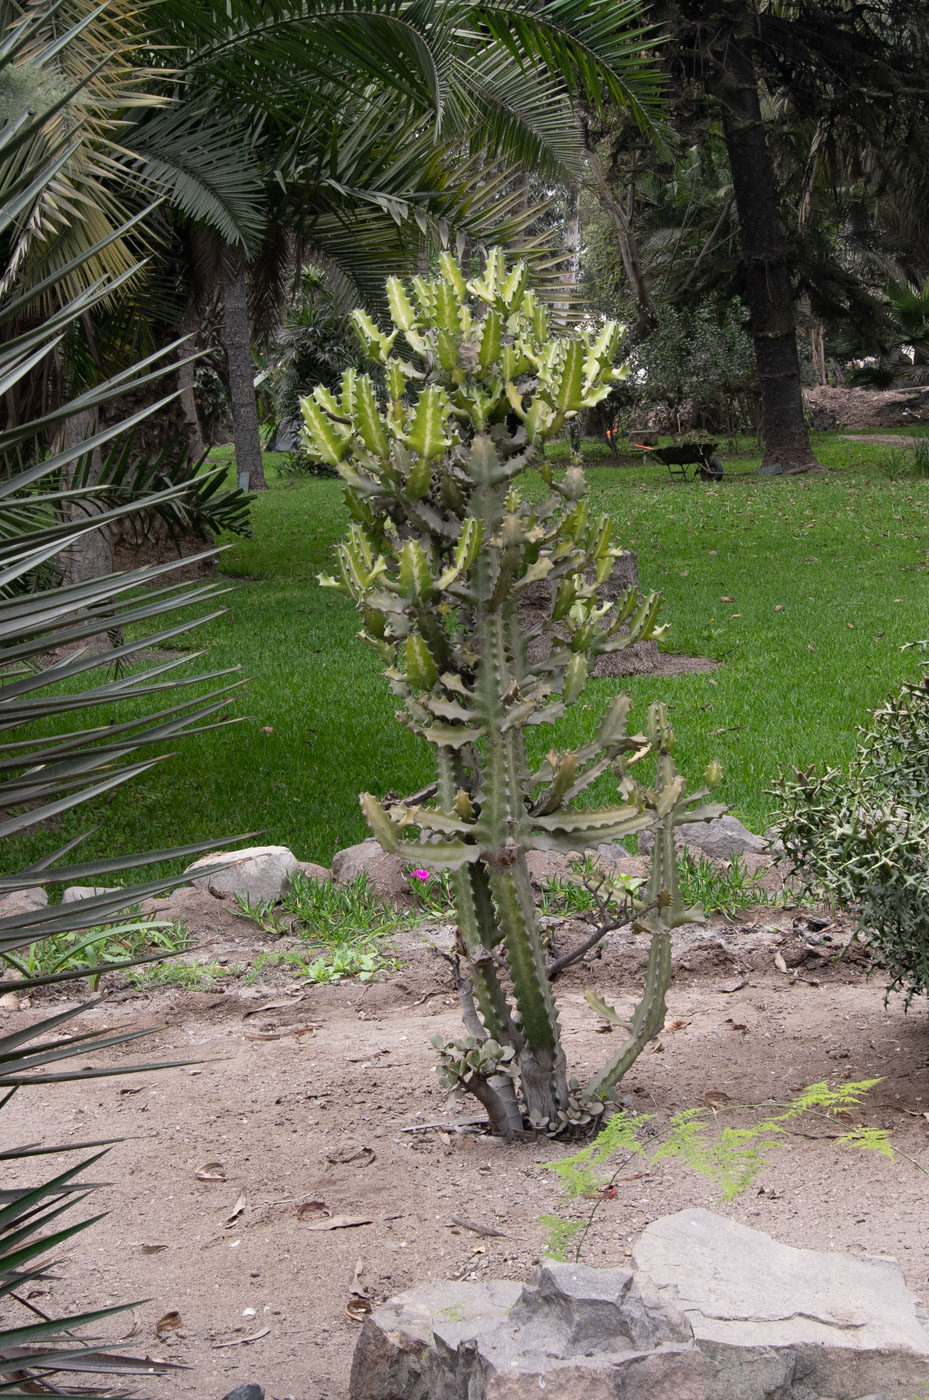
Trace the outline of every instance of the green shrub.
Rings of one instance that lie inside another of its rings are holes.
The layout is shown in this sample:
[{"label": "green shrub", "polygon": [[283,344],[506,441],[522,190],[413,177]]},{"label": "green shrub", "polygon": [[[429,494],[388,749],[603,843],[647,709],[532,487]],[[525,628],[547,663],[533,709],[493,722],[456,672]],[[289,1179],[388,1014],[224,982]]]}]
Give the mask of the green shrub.
[{"label": "green shrub", "polygon": [[929,675],[917,683],[908,683],[881,708],[872,713],[870,726],[861,730],[857,751],[847,770],[830,769],[820,774],[813,767],[778,780],[773,790],[781,804],[780,821],[785,860],[790,861],[809,892],[824,894],[832,903],[853,913],[871,946],[875,963],[887,973],[889,990],[903,990],[908,1005],[913,996],[929,991],[929,694]]}]

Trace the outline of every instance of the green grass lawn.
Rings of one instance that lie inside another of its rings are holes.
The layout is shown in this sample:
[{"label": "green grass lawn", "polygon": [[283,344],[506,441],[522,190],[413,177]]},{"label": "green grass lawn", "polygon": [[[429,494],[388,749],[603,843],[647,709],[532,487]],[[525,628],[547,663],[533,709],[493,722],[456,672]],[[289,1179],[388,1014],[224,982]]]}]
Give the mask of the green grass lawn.
[{"label": "green grass lawn", "polygon": [[[841,763],[853,748],[856,724],[902,679],[919,671],[919,655],[900,646],[929,635],[929,481],[910,474],[907,456],[886,446],[818,435],[815,448],[830,474],[786,479],[757,477],[758,456],[723,453],[731,477],[717,485],[671,482],[666,469],[637,455],[618,465],[588,467],[593,502],[615,517],[617,542],[638,552],[642,587],[660,590],[671,631],[666,650],[718,659],[717,672],[628,681],[639,716],[654,697],[667,701],[678,733],[680,767],[695,783],[709,759],[720,758],[726,774],[722,795],[751,827],[763,831],[772,810],[765,788],[778,769],[794,764]],[[430,752],[398,724],[377,656],[356,639],[357,619],[348,599],[316,585],[316,573],[331,568],[331,551],[345,523],[339,484],[329,479],[278,480],[269,455],[272,489],[254,502],[254,538],[233,543],[220,564],[235,586],[226,615],[201,629],[195,645],[208,647],[210,668],[240,665],[251,683],[234,704],[242,723],[183,741],[173,759],[95,807],[65,815],[55,829],[10,844],[8,867],[13,869],[99,821],[99,828],[80,849],[82,857],[158,848],[236,832],[261,831],[261,840],[290,846],[299,857],[329,862],[334,850],[367,835],[357,802],[358,790],[409,792],[431,778]],[[597,681],[556,731],[532,730],[537,750],[579,742],[591,734],[607,698],[621,683]],[[594,799],[611,800],[608,780],[601,780]]]}]

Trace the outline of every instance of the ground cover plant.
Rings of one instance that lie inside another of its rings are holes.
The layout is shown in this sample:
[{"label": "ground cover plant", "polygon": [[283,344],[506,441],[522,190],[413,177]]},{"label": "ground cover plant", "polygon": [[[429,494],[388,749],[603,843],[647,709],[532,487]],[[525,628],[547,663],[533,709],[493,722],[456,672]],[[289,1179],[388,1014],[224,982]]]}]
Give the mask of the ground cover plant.
[{"label": "ground cover plant", "polygon": [[[548,1234],[544,1252],[551,1258],[578,1262],[601,1205],[615,1196],[618,1182],[632,1163],[640,1173],[648,1173],[662,1162],[676,1159],[715,1185],[724,1201],[731,1201],[748,1189],[768,1164],[772,1153],[790,1146],[789,1125],[805,1117],[819,1119],[842,1131],[833,1133],[838,1147],[873,1151],[893,1162],[897,1155],[889,1130],[849,1122],[850,1113],[859,1112],[866,1095],[881,1081],[872,1079],[829,1086],[826,1082],[811,1084],[786,1103],[754,1105],[752,1125],[739,1127],[719,1126],[720,1107],[688,1107],[672,1115],[659,1131],[653,1114],[621,1110],[613,1114],[591,1143],[545,1166],[559,1180],[559,1210],[541,1217],[540,1223]],[[570,1208],[580,1208],[580,1219],[568,1216]]]},{"label": "ground cover plant", "polygon": [[[850,760],[863,714],[919,669],[902,645],[926,634],[929,482],[887,464],[912,461],[912,450],[881,441],[889,435],[907,441],[925,429],[848,441],[834,434],[813,434],[817,454],[831,471],[788,481],[756,477],[759,455],[747,439],[725,461],[731,477],[719,485],[671,483],[666,469],[631,454],[612,466],[586,465],[592,504],[612,514],[621,543],[637,552],[642,586],[660,590],[668,635],[661,649],[721,662],[716,672],[627,679],[621,686],[633,696],[632,723],[642,725],[649,701],[664,698],[680,741],[680,768],[692,784],[714,756],[726,770],[725,797],[735,814],[760,833],[772,822],[776,805],[768,790],[777,771],[814,762],[831,767]],[[99,809],[101,828],[86,841],[88,857],[199,840],[221,811],[229,828],[261,831],[305,857],[328,864],[335,848],[363,839],[367,830],[353,794],[364,789],[403,796],[430,780],[429,756],[423,743],[393,722],[394,704],[382,685],[377,658],[353,642],[358,618],[348,600],[315,587],[346,522],[338,481],[312,478],[290,486],[275,478],[275,454],[268,454],[270,489],[253,502],[253,539],[232,541],[219,566],[236,585],[227,614],[199,630],[197,646],[208,645],[212,667],[240,666],[252,679],[237,708],[243,724],[183,741],[182,761],[148,775],[143,789],[107,795]],[[530,737],[530,754],[538,761],[552,742],[568,745],[589,741],[604,697],[616,693],[619,682],[594,680],[574,713]],[[83,829],[79,818],[63,813],[52,830],[31,835],[20,849],[23,864]],[[128,719],[128,706],[115,706],[106,717]]]},{"label": "ground cover plant", "polygon": [[236,894],[236,907],[266,933],[290,937],[290,947],[265,951],[256,958],[256,972],[272,966],[285,966],[294,976],[312,982],[334,982],[351,977],[363,982],[399,966],[386,941],[405,921],[388,901],[379,897],[364,873],[344,884],[314,879],[296,872],[288,892],[279,906],[269,901],[252,902]]}]

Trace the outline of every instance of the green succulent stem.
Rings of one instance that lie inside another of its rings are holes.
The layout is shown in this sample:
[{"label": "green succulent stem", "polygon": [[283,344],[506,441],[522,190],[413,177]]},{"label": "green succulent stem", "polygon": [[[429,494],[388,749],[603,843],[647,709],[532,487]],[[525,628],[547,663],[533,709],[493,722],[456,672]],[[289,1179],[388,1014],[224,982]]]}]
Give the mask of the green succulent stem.
[{"label": "green succulent stem", "polygon": [[[509,268],[496,248],[476,280],[444,253],[437,278],[390,283],[388,300],[396,329],[386,336],[362,313],[352,318],[365,352],[384,369],[385,400],[367,375],[347,374],[341,398],[321,388],[303,406],[307,452],[335,464],[345,483],[352,528],[338,552],[338,575],[320,580],[350,596],[362,612],[365,638],[382,655],[406,725],[435,748],[438,776],[436,806],[387,809],[368,793],[361,798],[370,827],[385,848],[419,864],[453,872],[459,945],[481,1034],[439,1047],[443,1083],[473,1093],[486,1107],[494,1130],[512,1138],[525,1125],[552,1133],[589,1123],[612,1097],[624,1072],[662,1025],[670,968],[669,927],[686,915],[677,890],[673,830],[703,793],[686,799],[671,756],[673,737],[663,706],[651,707],[647,735],[628,732],[628,697],[612,701],[593,741],[575,752],[551,753],[535,775],[528,766],[524,733],[529,725],[552,724],[581,697],[597,656],[664,633],[657,623],[658,597],[631,590],[614,604],[600,600],[616,556],[609,517],[591,511],[578,461],[557,478],[541,452],[545,441],[610,392],[620,331],[614,324],[562,338],[549,336],[547,311],[528,287],[524,267]],[[641,923],[653,933],[644,992],[619,1052],[582,1090],[570,1078],[526,859],[530,850],[583,851],[652,825],[660,828],[651,883],[641,903]],[[572,804],[612,767],[618,782],[618,805],[591,811]],[[519,610],[529,588],[548,594],[548,610],[531,630]],[[521,477],[536,467],[549,495],[523,492]],[[530,662],[528,640],[545,633],[550,639],[547,655]],[[653,758],[653,782],[637,781],[630,765]]]}]

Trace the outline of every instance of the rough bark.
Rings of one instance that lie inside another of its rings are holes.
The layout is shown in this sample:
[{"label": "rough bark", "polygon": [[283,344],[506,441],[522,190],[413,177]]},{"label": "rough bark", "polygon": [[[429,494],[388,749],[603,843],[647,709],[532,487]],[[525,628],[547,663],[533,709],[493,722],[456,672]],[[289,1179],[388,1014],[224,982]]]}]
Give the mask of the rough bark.
[{"label": "rough bark", "polygon": [[[111,574],[114,570],[114,544],[112,526],[102,526],[77,537],[64,552],[61,559],[66,583],[80,583]],[[68,447],[73,447],[93,436],[97,429],[96,410],[87,410],[71,416],[66,422],[64,432],[65,442]],[[71,520],[83,526],[92,524],[94,516],[100,514],[105,506],[91,498],[78,503],[72,503],[68,508]],[[94,485],[98,482],[103,468],[102,452],[98,448],[93,451],[87,485]],[[78,463],[74,460],[62,470],[62,489],[71,490]]]},{"label": "rough bark", "polygon": [[613,192],[596,150],[588,148],[589,166],[600,205],[611,221],[615,235],[617,248],[627,278],[634,293],[638,310],[637,320],[639,332],[647,328],[652,319],[652,308],[650,292],[643,272],[637,244],[631,222],[621,202]]},{"label": "rough bark", "polygon": [[263,466],[251,346],[250,323],[247,300],[247,269],[245,256],[241,248],[226,248],[224,262],[224,330],[229,372],[229,381],[236,465],[238,473],[248,473],[250,491],[267,489]]},{"label": "rough bark", "polygon": [[721,102],[724,134],[738,216],[743,269],[761,391],[765,443],[762,470],[796,473],[819,468],[809,443],[803,408],[794,301],[788,248],[779,219],[775,174],[764,130],[757,79],[752,54],[752,18],[745,4],[727,10],[709,45],[704,78],[708,91]]},{"label": "rough bark", "polygon": [[[189,454],[194,462],[199,462],[207,450],[199,418],[194,391],[195,362],[190,361],[181,365],[178,370],[179,402],[184,416]],[[180,349],[181,358],[186,359],[198,349],[195,336],[200,325],[194,302],[192,300],[186,311],[182,327],[182,334],[188,338]]]}]

